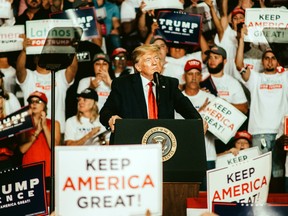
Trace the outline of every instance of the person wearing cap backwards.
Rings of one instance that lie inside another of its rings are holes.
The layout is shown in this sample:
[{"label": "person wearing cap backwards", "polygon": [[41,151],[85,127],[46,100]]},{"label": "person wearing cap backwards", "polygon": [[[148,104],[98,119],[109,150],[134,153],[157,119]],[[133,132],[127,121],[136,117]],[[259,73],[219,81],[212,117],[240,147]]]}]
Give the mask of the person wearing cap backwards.
[{"label": "person wearing cap backwards", "polygon": [[103,106],[111,90],[111,86],[112,80],[109,74],[110,66],[110,60],[108,55],[104,53],[98,53],[94,55],[93,60],[94,72],[95,76],[92,76],[81,79],[78,86],[77,93],[80,94],[83,90],[87,88],[91,88],[95,90],[98,94],[99,98],[98,103],[98,109],[100,110]]},{"label": "person wearing cap backwards", "polygon": [[252,135],[245,130],[241,131],[238,131],[233,138],[233,147],[226,151],[218,154],[217,156],[223,155],[226,154],[231,153],[235,156],[237,156],[238,155],[240,150],[246,149],[251,147],[252,145]]},{"label": "person wearing cap backwards", "polygon": [[273,177],[280,177],[283,175],[283,171],[277,161],[277,154],[275,150],[275,141],[278,130],[284,117],[287,113],[288,107],[288,72],[278,73],[277,70],[278,62],[274,52],[271,48],[267,48],[263,53],[262,58],[263,72],[255,71],[249,67],[244,67],[243,57],[244,41],[240,40],[238,51],[239,56],[240,56],[236,62],[238,68],[242,68],[240,73],[245,83],[245,85],[250,92],[251,98],[248,126],[248,131],[252,134],[253,138],[252,140],[253,146],[258,146],[260,151],[264,153],[272,150],[272,173]]},{"label": "person wearing cap backwards", "polygon": [[[184,68],[183,80],[185,81],[184,90],[181,92],[189,99],[196,109],[201,115],[201,110],[205,109],[205,108],[215,97],[214,95],[200,89],[200,83],[202,79],[202,65],[200,61],[196,59],[192,59],[187,61]],[[214,141],[215,137],[209,132],[205,134],[205,147],[206,151],[207,169],[211,169],[215,168],[216,155],[216,151]],[[206,182],[206,176],[202,182],[200,188],[201,191],[205,191],[207,189]],[[180,114],[176,112],[175,115],[175,119],[184,119]]]},{"label": "person wearing cap backwards", "polygon": [[104,134],[106,130],[104,126],[102,126],[99,120],[99,115],[97,103],[98,99],[98,94],[94,89],[88,88],[77,95],[78,103],[78,110],[76,115],[66,120],[66,124],[65,139],[65,145],[69,146],[82,145],[102,144],[106,144],[105,136],[103,137],[98,137],[98,135]]},{"label": "person wearing cap backwards", "polygon": [[[36,162],[45,161],[45,170],[46,184],[46,188],[50,186],[48,183],[51,176],[51,166],[50,168],[51,160],[51,120],[47,118],[47,107],[48,99],[43,92],[36,91],[31,93],[27,99],[28,104],[32,114],[32,118],[35,126],[35,128],[25,133],[25,138],[23,138],[23,143],[18,147],[23,155],[22,162],[23,165],[31,164]],[[60,125],[58,121],[55,121],[55,145],[59,145],[61,136],[60,131]]]},{"label": "person wearing cap backwards", "polygon": [[[163,63],[160,56],[160,50],[158,46],[154,45],[142,45],[135,49],[132,54],[133,63],[136,73],[113,80],[112,85],[112,90],[100,112],[100,121],[106,128],[110,128],[112,132],[114,131],[114,126],[116,119],[126,118],[127,119],[174,119],[174,114],[175,110],[187,119],[202,119],[200,115],[186,96],[184,96],[178,88],[178,80],[174,78],[159,75],[159,85],[157,84],[157,80],[153,80],[153,76],[155,72],[162,71]],[[159,99],[157,104],[155,93],[153,103],[157,106],[148,106],[149,104],[148,100],[149,90],[156,93],[156,83],[158,86]],[[205,132],[206,132],[208,125],[203,122]],[[111,135],[110,143],[113,143],[113,133]]]},{"label": "person wearing cap backwards", "polygon": [[5,86],[4,77],[5,77],[4,73],[0,70],[0,92],[1,96],[4,101],[3,102],[5,110],[5,115],[8,115],[20,109],[21,107],[21,106],[16,96],[12,93],[8,91],[6,91]]},{"label": "person wearing cap backwards", "polygon": [[240,111],[246,115],[248,111],[248,106],[247,99],[245,95],[242,87],[238,80],[229,75],[224,73],[224,66],[227,61],[227,56],[226,52],[223,48],[218,46],[214,46],[209,50],[205,52],[208,56],[207,65],[208,70],[215,85],[220,98],[224,99],[235,107]]},{"label": "person wearing cap backwards", "polygon": [[128,75],[131,73],[131,68],[130,70],[127,66],[127,50],[121,47],[114,49],[111,56],[112,60],[112,65],[113,73],[110,73],[110,77],[113,79],[118,77]]}]

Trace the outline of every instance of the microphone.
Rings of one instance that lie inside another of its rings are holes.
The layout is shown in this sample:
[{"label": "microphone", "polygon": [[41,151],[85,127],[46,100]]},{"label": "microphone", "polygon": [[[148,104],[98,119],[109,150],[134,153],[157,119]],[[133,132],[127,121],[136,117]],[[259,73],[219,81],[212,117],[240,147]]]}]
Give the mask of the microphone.
[{"label": "microphone", "polygon": [[153,79],[155,83],[157,88],[159,88],[160,84],[160,76],[159,72],[154,72],[153,77]]},{"label": "microphone", "polygon": [[154,72],[153,77],[153,81],[155,82],[156,86],[156,98],[157,104],[159,107],[160,99],[159,91],[160,87],[160,76],[159,72]]}]

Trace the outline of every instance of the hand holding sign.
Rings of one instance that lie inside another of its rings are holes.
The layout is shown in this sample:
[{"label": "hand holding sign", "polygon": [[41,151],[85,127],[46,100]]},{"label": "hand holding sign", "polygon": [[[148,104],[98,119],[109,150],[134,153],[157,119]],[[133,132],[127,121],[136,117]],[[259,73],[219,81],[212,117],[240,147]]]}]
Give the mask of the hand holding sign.
[{"label": "hand holding sign", "polygon": [[234,136],[236,132],[244,122],[245,121],[247,117],[241,112],[232,105],[224,100],[220,98],[216,97],[201,113],[201,116],[202,114],[204,120],[206,120],[209,126],[208,130],[225,143],[226,143]]}]

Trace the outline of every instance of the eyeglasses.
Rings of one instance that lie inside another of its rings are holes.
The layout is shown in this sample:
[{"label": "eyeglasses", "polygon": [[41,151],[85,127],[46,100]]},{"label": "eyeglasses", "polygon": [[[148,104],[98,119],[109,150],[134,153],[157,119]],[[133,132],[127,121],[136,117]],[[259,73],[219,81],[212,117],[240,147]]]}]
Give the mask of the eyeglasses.
[{"label": "eyeglasses", "polygon": [[119,57],[121,56],[119,56],[117,56],[113,59],[117,61],[122,60],[126,60],[126,57],[124,56]]},{"label": "eyeglasses", "polygon": [[39,100],[31,100],[30,99],[29,104],[40,104],[44,102],[40,100]]}]

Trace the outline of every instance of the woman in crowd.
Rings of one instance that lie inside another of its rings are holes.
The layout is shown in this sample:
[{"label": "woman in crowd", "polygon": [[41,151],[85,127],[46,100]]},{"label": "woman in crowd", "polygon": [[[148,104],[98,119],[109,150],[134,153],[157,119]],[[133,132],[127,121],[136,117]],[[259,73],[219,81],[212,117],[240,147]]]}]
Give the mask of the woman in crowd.
[{"label": "woman in crowd", "polygon": [[[31,130],[25,134],[24,142],[20,146],[20,150],[23,155],[22,164],[24,165],[42,161],[45,161],[45,170],[46,184],[46,188],[49,189],[48,182],[51,175],[51,140],[51,120],[46,118],[47,112],[47,106],[48,100],[45,94],[39,91],[35,91],[29,96],[27,100],[29,104],[35,128]],[[60,141],[60,126],[59,122],[55,121],[55,145],[59,145]]]},{"label": "woman in crowd", "polygon": [[97,104],[98,98],[98,94],[94,89],[88,88],[81,92],[78,96],[78,110],[76,115],[70,118],[66,121],[65,138],[65,145],[71,146],[82,145],[92,145],[107,144],[106,140],[109,140],[109,138],[106,138],[107,133],[105,127],[100,124]]}]

